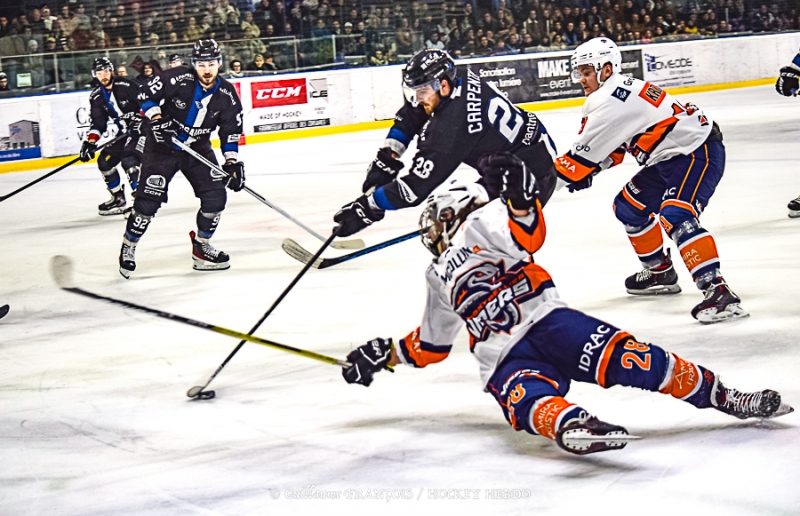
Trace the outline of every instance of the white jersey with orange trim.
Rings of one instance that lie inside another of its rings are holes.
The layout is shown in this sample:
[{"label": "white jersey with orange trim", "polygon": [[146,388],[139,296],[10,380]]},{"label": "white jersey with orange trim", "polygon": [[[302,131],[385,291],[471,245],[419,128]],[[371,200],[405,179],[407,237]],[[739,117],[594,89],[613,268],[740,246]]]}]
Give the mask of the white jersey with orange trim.
[{"label": "white jersey with orange trim", "polygon": [[612,74],[600,88],[589,95],[583,107],[581,129],[569,152],[557,159],[555,166],[560,178],[571,183],[621,163],[627,150],[641,166],[651,166],[675,156],[691,154],[707,139],[712,129],[713,121],[693,104],[682,105],[673,97],[659,88],[644,81],[619,74]]},{"label": "white jersey with orange trim", "polygon": [[457,334],[465,324],[470,334],[470,348],[479,362],[481,379],[485,386],[499,363],[532,325],[555,309],[567,306],[559,297],[549,273],[532,261],[532,254],[543,245],[546,229],[540,206],[525,218],[517,218],[509,215],[506,207],[499,198],[471,214],[453,238],[450,246],[427,270],[427,302],[421,326],[397,344],[397,354],[403,363],[419,367],[444,360],[448,355]]}]

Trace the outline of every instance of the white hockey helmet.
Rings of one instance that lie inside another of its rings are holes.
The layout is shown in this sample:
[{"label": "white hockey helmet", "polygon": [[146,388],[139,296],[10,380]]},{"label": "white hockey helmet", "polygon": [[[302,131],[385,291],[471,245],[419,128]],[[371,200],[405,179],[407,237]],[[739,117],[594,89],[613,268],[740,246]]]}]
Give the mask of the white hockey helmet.
[{"label": "white hockey helmet", "polygon": [[586,65],[592,65],[598,75],[599,82],[599,74],[605,64],[610,63],[613,69],[613,73],[621,73],[622,67],[622,58],[621,53],[617,45],[610,39],[606,37],[598,37],[590,40],[578,46],[573,53],[571,57],[572,78],[574,82],[579,82],[580,77],[577,70],[579,66]]},{"label": "white hockey helmet", "polygon": [[454,235],[469,214],[489,202],[488,196],[484,188],[478,184],[456,179],[449,182],[439,188],[427,198],[424,209],[419,220],[419,230],[426,230],[422,235],[422,242],[429,251],[437,257],[441,255],[449,246]]}]

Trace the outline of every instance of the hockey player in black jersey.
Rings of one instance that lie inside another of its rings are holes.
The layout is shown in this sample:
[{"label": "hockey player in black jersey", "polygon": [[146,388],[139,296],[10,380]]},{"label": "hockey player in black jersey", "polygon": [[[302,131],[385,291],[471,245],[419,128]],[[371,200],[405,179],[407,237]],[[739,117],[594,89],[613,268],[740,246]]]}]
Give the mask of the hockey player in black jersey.
[{"label": "hockey player in black jersey", "polygon": [[[192,54],[192,67],[179,67],[167,70],[143,85],[140,95],[141,108],[149,119],[142,165],[141,185],[138,191],[133,212],[128,219],[119,260],[121,274],[127,279],[135,268],[135,251],[138,243],[162,203],[166,202],[169,182],[178,171],[182,172],[192,186],[196,197],[200,198],[200,208],[196,216],[197,232],[190,231],[194,270],[221,270],[230,268],[229,255],[215,249],[209,242],[216,229],[227,200],[225,187],[238,192],[245,186],[244,165],[238,158],[238,142],[242,129],[242,105],[233,85],[218,75],[221,62],[220,48],[212,38],[196,42]],[[222,167],[229,175],[222,178],[189,155],[179,150],[172,142],[173,136],[186,144],[210,161],[217,162],[210,143],[210,136],[217,128],[225,163]]]},{"label": "hockey player in black jersey", "polygon": [[[778,93],[784,96],[797,96],[800,91],[800,51],[790,64],[781,68],[779,77],[776,82],[775,86]],[[796,198],[789,202],[788,206],[790,218],[796,218],[800,217],[800,195]]]},{"label": "hockey player in black jersey", "polygon": [[120,133],[128,132],[128,137],[104,148],[98,158],[98,167],[102,174],[112,198],[108,201],[98,206],[99,214],[104,216],[122,213],[126,206],[124,188],[116,166],[121,163],[128,178],[132,193],[134,197],[140,174],[141,156],[137,149],[141,136],[140,132],[142,119],[138,102],[139,84],[130,77],[114,76],[114,66],[107,57],[99,57],[94,60],[93,67],[94,79],[92,83],[95,87],[90,96],[90,129],[80,151],[80,159],[84,162],[91,160],[96,153],[98,139],[107,131],[109,119],[115,125]]},{"label": "hockey player in black jersey", "polygon": [[[334,217],[334,221],[343,225],[340,236],[350,235],[383,218],[386,210],[396,210],[418,205],[462,163],[476,168],[481,176],[486,175],[488,168],[505,166],[502,159],[486,159],[490,155],[509,152],[521,159],[533,173],[540,188],[539,199],[544,206],[555,188],[556,178],[553,162],[556,154],[554,143],[536,115],[515,107],[492,82],[484,80],[466,67],[457,67],[446,51],[427,49],[419,52],[410,59],[403,72],[403,90],[407,101],[397,114],[384,146],[368,169],[367,178],[363,186],[364,195],[343,207]],[[413,160],[410,172],[402,177],[396,177],[404,165],[398,159],[414,137],[418,135],[418,151]],[[498,197],[497,187],[481,179],[480,184],[485,187],[490,198]]]}]

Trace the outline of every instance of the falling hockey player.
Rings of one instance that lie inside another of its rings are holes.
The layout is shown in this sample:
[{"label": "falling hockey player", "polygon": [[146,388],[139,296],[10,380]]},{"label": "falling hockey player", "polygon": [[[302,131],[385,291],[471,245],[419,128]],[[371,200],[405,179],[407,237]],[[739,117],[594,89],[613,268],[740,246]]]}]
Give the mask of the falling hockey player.
[{"label": "falling hockey player", "polygon": [[[522,110],[513,105],[494,84],[481,78],[467,67],[458,67],[446,52],[434,49],[419,51],[410,59],[403,71],[403,90],[406,102],[398,112],[384,144],[369,167],[366,180],[362,188],[364,195],[343,207],[334,217],[334,221],[343,225],[340,236],[351,235],[382,219],[386,210],[396,210],[418,205],[438,186],[447,180],[462,162],[476,169],[482,176],[487,173],[479,159],[483,155],[508,151],[523,160],[533,172],[540,185],[540,200],[544,206],[555,189],[556,177],[553,161],[556,155],[555,146],[543,125],[534,113]],[[412,161],[410,172],[402,177],[396,177],[403,167],[400,157],[415,136],[418,136],[418,150]],[[496,198],[497,192],[488,191],[489,198]]]},{"label": "falling hockey player", "polygon": [[[119,260],[120,272],[127,279],[136,268],[135,255],[136,247],[162,203],[167,201],[168,186],[174,175],[180,170],[192,186],[196,197],[200,198],[200,208],[196,216],[197,232],[191,230],[192,256],[195,270],[221,270],[230,268],[229,255],[215,249],[209,242],[216,229],[227,200],[225,186],[238,192],[245,186],[244,165],[238,158],[238,142],[242,127],[242,106],[234,87],[218,75],[221,62],[220,48],[213,39],[204,39],[195,43],[192,54],[192,68],[180,67],[169,69],[142,86],[140,97],[142,110],[149,119],[142,165],[141,183],[134,205],[133,213],[128,218]],[[222,168],[230,176],[223,178],[213,174],[208,167],[178,149],[172,142],[173,137],[189,145],[208,160],[217,163],[210,141],[210,135],[217,127],[221,144],[221,150],[226,160]]]},{"label": "falling hockey player", "polygon": [[[799,82],[800,76],[800,51],[790,64],[781,68],[779,77],[776,82],[776,89],[782,96],[797,96],[800,86]],[[796,218],[800,217],[800,195],[788,203],[789,215],[790,218]]]},{"label": "falling hockey player", "polygon": [[405,364],[420,368],[446,359],[458,332],[466,325],[470,339],[470,350],[479,362],[482,384],[497,400],[512,427],[555,440],[560,447],[571,453],[584,454],[624,447],[630,437],[625,428],[602,421],[564,398],[572,381],[598,384],[605,389],[618,384],[671,395],[700,408],[713,408],[742,419],[752,417],[773,418],[794,410],[782,401],[779,393],[769,390],[747,393],[723,386],[717,374],[656,346],[642,341],[608,323],[570,308],[559,297],[552,279],[546,270],[533,262],[533,254],[542,246],[546,231],[540,203],[536,200],[534,176],[518,158],[515,164],[505,156],[508,165],[493,181],[500,186],[501,198],[487,203],[485,193],[472,184],[454,182],[429,197],[419,222],[420,228],[429,228],[421,240],[436,258],[426,271],[427,299],[421,326],[395,344],[392,339],[377,338],[351,352],[346,359],[353,365],[342,370],[345,381],[370,386],[374,374],[387,365]]},{"label": "falling hockey player", "polygon": [[128,178],[132,196],[135,196],[140,173],[141,156],[140,149],[144,142],[140,132],[142,120],[138,99],[139,85],[132,77],[114,76],[114,66],[107,57],[99,57],[94,60],[92,72],[94,79],[92,84],[96,86],[90,95],[90,130],[80,150],[80,160],[86,162],[94,158],[97,148],[97,142],[107,130],[110,119],[120,133],[128,132],[128,137],[104,148],[98,158],[98,167],[112,196],[110,200],[98,206],[99,214],[103,216],[123,213],[126,209],[126,197],[117,167],[120,163]]},{"label": "falling hockey player", "polygon": [[714,239],[699,223],[699,217],[708,204],[724,172],[725,151],[719,126],[693,104],[682,105],[670,95],[654,85],[621,74],[621,54],[617,46],[608,38],[595,38],[579,46],[572,55],[573,80],[580,82],[586,96],[581,127],[570,151],[556,160],[556,169],[560,179],[568,183],[571,192],[591,187],[593,175],[621,163],[626,153],[630,153],[643,168],[625,186],[614,200],[615,215],[624,226],[632,246],[643,266],[643,270],[627,278],[625,284],[628,293],[636,295],[675,294],[681,291],[669,252],[664,251],[662,228],[678,247],[680,254],[696,285],[704,294],[704,298],[690,313],[702,323],[713,323],[749,315],[740,306],[740,298],[731,291],[720,272],[720,261]]}]

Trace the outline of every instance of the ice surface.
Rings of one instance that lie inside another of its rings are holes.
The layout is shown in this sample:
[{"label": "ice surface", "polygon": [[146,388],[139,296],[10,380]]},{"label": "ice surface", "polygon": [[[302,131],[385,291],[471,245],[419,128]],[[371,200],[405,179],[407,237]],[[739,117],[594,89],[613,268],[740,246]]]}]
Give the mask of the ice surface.
[{"label": "ice surface", "polygon": [[[302,267],[279,249],[286,236],[314,251],[319,242],[243,192],[231,195],[213,244],[233,256],[230,271],[193,272],[189,236],[199,204],[181,175],[171,183],[170,197],[137,249],[138,269],[128,282],[116,272],[123,227],[122,217],[98,217],[96,207],[107,195],[95,166],[75,166],[0,204],[0,304],[12,305],[0,328],[0,514],[114,515],[376,513],[494,514],[511,511],[542,514],[797,514],[800,510],[800,437],[798,413],[767,422],[737,420],[712,410],[701,411],[667,396],[629,389],[575,384],[568,399],[644,438],[623,450],[581,458],[562,453],[551,441],[510,430],[493,398],[481,391],[476,365],[461,334],[449,359],[426,369],[381,373],[370,388],[345,384],[335,367],[249,343],[212,384],[218,398],[196,403],[185,398],[186,389],[203,383],[236,344],[234,339],[59,291],[48,276],[48,260],[57,253],[72,257],[76,284],[85,289],[242,331],[249,330]],[[721,373],[725,382],[744,390],[774,388],[796,407],[800,404],[800,302],[800,219],[787,219],[786,203],[800,192],[800,101],[780,97],[766,87],[680,96],[697,104],[720,123],[728,152],[727,172],[701,221],[716,237],[725,276],[752,317],[705,328],[688,315],[700,297],[683,265],[677,267],[684,293],[663,299],[626,296],[622,280],[640,267],[611,208],[613,197],[636,170],[631,161],[598,177],[592,189],[575,194],[557,192],[547,209],[548,241],[536,260],[550,271],[564,298],[574,306]],[[421,244],[410,241],[332,268],[309,272],[256,334],[340,358],[374,336],[401,338],[417,326],[424,301],[424,270],[430,258]],[[365,169],[385,134],[384,130],[243,147],[249,186],[319,232],[327,232],[336,208],[358,196]],[[369,246],[415,228],[418,210],[393,213],[361,235]],[[580,123],[579,109],[541,112],[541,117],[563,153]],[[347,499],[347,490],[394,489],[392,501]],[[0,192],[11,191],[45,172],[0,175]],[[289,499],[310,484],[317,495],[340,490],[339,500]],[[488,489],[508,489],[527,498],[488,500]],[[433,499],[466,494],[453,489],[476,489],[479,500]]]}]

